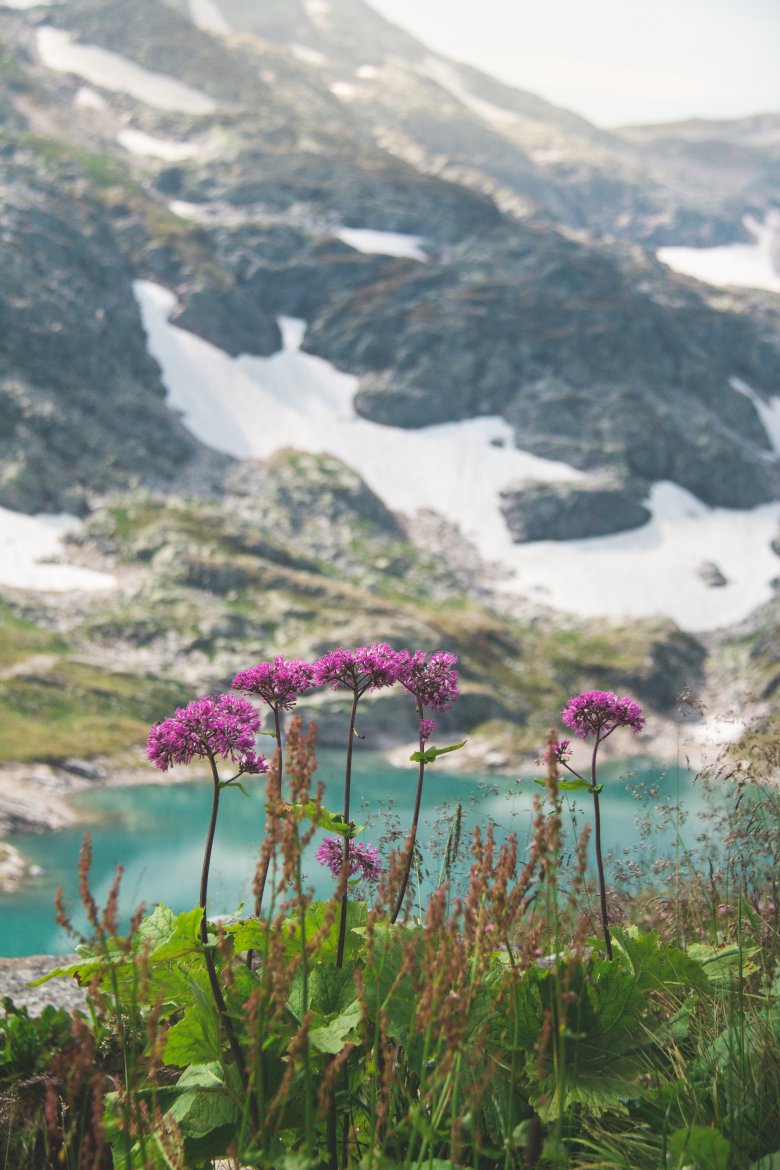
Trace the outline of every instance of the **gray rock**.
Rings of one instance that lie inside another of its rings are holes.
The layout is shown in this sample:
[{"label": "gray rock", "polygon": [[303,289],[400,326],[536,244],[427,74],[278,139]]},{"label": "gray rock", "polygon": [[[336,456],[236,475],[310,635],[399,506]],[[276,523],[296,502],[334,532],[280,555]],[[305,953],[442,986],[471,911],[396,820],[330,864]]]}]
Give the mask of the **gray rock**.
[{"label": "gray rock", "polygon": [[612,534],[641,526],[651,518],[649,510],[618,489],[575,483],[525,483],[501,492],[501,510],[515,542],[550,540],[570,540]]}]

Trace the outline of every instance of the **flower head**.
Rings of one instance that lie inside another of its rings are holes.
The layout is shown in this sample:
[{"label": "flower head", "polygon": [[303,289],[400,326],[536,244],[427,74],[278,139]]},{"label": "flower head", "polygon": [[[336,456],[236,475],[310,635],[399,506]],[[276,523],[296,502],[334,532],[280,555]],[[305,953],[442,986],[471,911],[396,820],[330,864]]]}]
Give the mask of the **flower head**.
[{"label": "flower head", "polygon": [[429,707],[438,712],[443,712],[451,706],[458,695],[458,677],[455,668],[458,659],[454,654],[440,650],[430,654],[424,651],[411,652],[403,649],[398,655],[399,665],[398,678],[406,690],[416,698],[419,707]]},{"label": "flower head", "polygon": [[277,709],[292,710],[300,693],[312,686],[312,667],[305,662],[276,656],[272,663],[264,662],[238,673],[233,680],[232,685],[234,689],[258,695],[270,706]]},{"label": "flower head", "polygon": [[[377,881],[382,872],[382,864],[380,856],[376,848],[366,843],[351,841],[349,847],[348,865],[350,878],[359,872],[360,876],[366,881]],[[325,839],[316,851],[316,857],[320,863],[330,869],[335,877],[340,877],[344,858],[344,841],[342,837],[330,837]]]},{"label": "flower head", "polygon": [[562,710],[562,721],[577,735],[586,739],[592,733],[603,739],[618,727],[627,727],[637,733],[641,730],[645,722],[641,707],[633,700],[625,696],[620,698],[613,693],[594,690],[575,695]]},{"label": "flower head", "polygon": [[547,765],[554,761],[558,763],[564,763],[572,756],[572,750],[570,747],[570,740],[566,739],[562,739],[546,746],[541,760]]},{"label": "flower head", "polygon": [[324,655],[312,665],[313,681],[315,685],[331,685],[334,690],[342,686],[361,696],[365,691],[393,685],[398,679],[398,654],[387,643],[380,643],[358,648],[353,651],[338,648]]},{"label": "flower head", "polygon": [[425,743],[433,734],[436,729],[436,725],[435,721],[427,719],[421,719],[419,726],[419,735],[421,742]]},{"label": "flower head", "polygon": [[264,757],[255,753],[255,736],[260,727],[260,717],[250,702],[242,697],[228,694],[216,696],[204,696],[193,701],[150,729],[147,742],[147,756],[160,770],[165,771],[174,764],[188,764],[195,758],[211,758],[219,756],[237,763],[241,772],[255,774],[267,771],[267,764]]}]

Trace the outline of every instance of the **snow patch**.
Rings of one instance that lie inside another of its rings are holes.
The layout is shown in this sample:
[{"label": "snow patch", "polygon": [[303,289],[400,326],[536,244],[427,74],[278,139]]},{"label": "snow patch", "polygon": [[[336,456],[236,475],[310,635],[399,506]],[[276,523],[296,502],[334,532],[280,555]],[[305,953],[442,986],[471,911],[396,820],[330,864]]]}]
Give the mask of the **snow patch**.
[{"label": "snow patch", "polygon": [[424,241],[423,237],[399,233],[367,229],[341,228],[336,233],[337,237],[349,246],[360,252],[372,254],[381,254],[423,261],[429,260],[421,246]]},{"label": "snow patch", "polygon": [[[653,516],[644,527],[617,535],[566,542],[541,542],[516,546],[511,559],[517,573],[517,586],[541,602],[586,617],[638,618],[664,613],[686,629],[697,631],[719,628],[739,621],[772,597],[772,582],[778,575],[780,564],[770,545],[780,522],[780,504],[773,503],[746,510],[709,508],[675,483],[655,483],[646,502]],[[707,561],[716,563],[728,582],[720,588],[711,588],[699,575],[700,566]]]},{"label": "snow patch", "polygon": [[297,59],[307,64],[318,66],[324,66],[327,62],[327,58],[319,51],[313,48],[297,43],[291,43],[289,46],[291,52]]},{"label": "snow patch", "polygon": [[318,18],[326,17],[330,15],[331,9],[330,4],[325,0],[305,0],[304,7],[307,14],[312,20],[317,21]]},{"label": "snow patch", "polygon": [[775,266],[773,252],[780,252],[780,213],[776,212],[767,216],[764,222],[760,224],[749,216],[745,220],[745,225],[754,236],[755,242],[751,244],[737,243],[709,248],[671,247],[659,248],[656,254],[659,260],[678,272],[719,287],[731,286],[756,288],[780,293],[780,275]]},{"label": "snow patch", "polygon": [[54,71],[75,74],[91,84],[111,91],[125,93],[154,108],[200,115],[214,112],[217,104],[206,95],[170,77],[150,71],[116,53],[93,45],[73,42],[68,32],[48,26],[41,26],[37,32],[37,48],[44,65]]},{"label": "snow patch", "polygon": [[108,108],[108,104],[101,94],[87,86],[82,86],[78,90],[74,98],[74,104],[77,108],[88,109],[99,111],[103,111]]},{"label": "snow patch", "polygon": [[201,153],[200,148],[195,144],[158,138],[147,134],[142,131],[129,128],[120,131],[116,140],[129,152],[141,156],[152,157],[169,161],[182,161],[196,157]]},{"label": "snow patch", "polygon": [[79,519],[67,514],[30,516],[0,507],[0,585],[13,588],[52,592],[85,591],[102,591],[115,587],[117,581],[112,576],[80,567],[57,562],[66,554],[61,542],[64,535],[80,525]]},{"label": "snow patch", "polygon": [[193,22],[201,30],[219,35],[228,35],[233,31],[228,23],[215,0],[189,0],[190,15]]},{"label": "snow patch", "polygon": [[744,394],[752,401],[761,420],[773,451],[780,456],[780,398],[775,397],[767,398],[761,395],[741,379],[734,377],[730,381],[731,386],[739,392]]},{"label": "snow patch", "polygon": [[[543,459],[515,448],[512,428],[500,417],[485,417],[411,430],[376,424],[356,416],[353,403],[359,381],[320,358],[298,351],[304,323],[283,318],[284,349],[270,358],[243,356],[235,360],[209,343],[170,324],[167,318],[176,301],[168,291],[145,281],[135,286],[151,353],[162,367],[170,407],[181,412],[186,427],[205,444],[239,458],[266,458],[284,447],[331,454],[355,469],[390,509],[411,515],[430,508],[457,525],[488,562],[498,562],[512,573],[502,588],[582,617],[639,618],[662,613],[689,630],[715,629],[738,621],[772,596],[771,581],[779,575],[780,563],[770,547],[780,521],[780,503],[745,510],[710,509],[687,491],[669,482],[654,485],[647,503],[653,518],[642,528],[618,535],[567,542],[513,543],[499,508],[500,491],[523,480],[586,482],[588,477],[565,464]],[[719,565],[728,584],[713,589],[700,577],[700,565],[708,560]]]},{"label": "snow patch", "polygon": [[359,67],[356,71],[356,76],[362,80],[374,80],[379,74],[379,70],[375,65],[366,64]]}]

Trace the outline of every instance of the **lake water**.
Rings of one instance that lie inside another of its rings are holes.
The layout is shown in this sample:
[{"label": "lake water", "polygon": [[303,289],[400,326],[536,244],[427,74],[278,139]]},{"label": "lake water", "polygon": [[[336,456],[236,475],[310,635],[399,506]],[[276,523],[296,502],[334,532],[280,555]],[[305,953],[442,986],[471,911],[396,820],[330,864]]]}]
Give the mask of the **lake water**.
[{"label": "lake water", "polygon": [[[178,911],[197,905],[204,842],[211,802],[211,783],[196,781],[187,784],[142,786],[84,791],[73,797],[73,804],[84,812],[93,840],[92,890],[99,904],[105,899],[117,864],[124,865],[122,908],[127,914],[142,901],[149,907],[162,900]],[[71,951],[74,942],[54,923],[53,897],[60,884],[77,925],[83,922],[78,912],[76,865],[85,825],[62,832],[14,837],[14,842],[43,873],[18,894],[0,896],[0,956]],[[530,838],[533,796],[539,791],[532,778],[486,777],[445,771],[438,762],[427,769],[423,799],[423,825],[420,835],[428,870],[435,878],[442,864],[435,848],[447,835],[443,819],[460,801],[464,809],[464,837],[474,825],[492,817],[501,836],[516,832],[522,853]],[[247,777],[248,795],[232,789],[222,794],[209,889],[209,909],[214,913],[232,913],[242,900],[251,905],[251,883],[263,826],[263,781]],[[646,758],[605,766],[600,773],[605,786],[601,798],[604,848],[620,855],[636,848],[640,833],[634,821],[642,807],[632,789],[638,784],[659,786],[659,800],[675,803],[679,798],[693,814],[705,799],[689,773],[663,769]],[[361,839],[379,844],[390,816],[406,831],[411,819],[417,770],[393,768],[382,755],[357,754],[353,785],[352,812],[358,823],[369,822]],[[318,774],[326,784],[325,805],[338,810],[342,803],[343,761],[338,753],[321,752]],[[335,882],[312,856],[324,833],[319,832],[306,858],[306,876],[318,896],[328,896]],[[588,793],[576,793],[580,827],[591,818],[592,802]],[[674,831],[667,831],[653,839],[653,852],[673,849]],[[683,829],[686,844],[691,845],[698,831],[693,820]]]}]

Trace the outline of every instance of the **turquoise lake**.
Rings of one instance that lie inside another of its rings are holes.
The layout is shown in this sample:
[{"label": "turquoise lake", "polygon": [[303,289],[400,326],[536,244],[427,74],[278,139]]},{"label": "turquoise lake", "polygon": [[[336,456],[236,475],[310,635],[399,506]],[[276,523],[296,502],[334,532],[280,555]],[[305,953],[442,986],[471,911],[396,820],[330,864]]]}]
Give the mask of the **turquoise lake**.
[{"label": "turquoise lake", "polygon": [[[76,862],[85,830],[91,831],[93,842],[92,892],[102,905],[118,863],[124,867],[122,909],[128,914],[140,903],[165,902],[178,911],[197,905],[202,855],[211,801],[211,784],[202,780],[184,784],[105,788],[82,792],[71,798],[86,822],[65,832],[14,836],[13,841],[42,872],[21,893],[0,896],[0,956],[69,952],[74,943],[54,922],[53,897],[60,884],[77,925],[83,924],[78,905]],[[421,838],[427,870],[435,879],[441,866],[439,850],[448,831],[444,819],[460,801],[464,808],[464,839],[475,824],[494,819],[499,837],[516,832],[522,853],[530,838],[532,800],[539,790],[532,779],[447,772],[435,764],[426,771]],[[214,913],[231,913],[241,901],[251,904],[251,881],[262,831],[264,783],[248,778],[248,796],[235,789],[223,792],[209,887],[209,910]],[[644,758],[605,766],[599,775],[605,786],[601,797],[604,849],[618,856],[636,849],[640,834],[635,821],[644,806],[634,793],[637,783],[659,787],[658,801],[680,801],[694,815],[705,799],[689,773],[663,768]],[[380,845],[389,815],[405,831],[410,823],[417,771],[392,767],[382,755],[356,754],[352,804],[353,819],[368,826],[361,839]],[[338,753],[321,752],[318,774],[326,786],[325,804],[338,810],[342,803],[343,762]],[[335,882],[312,856],[324,833],[318,833],[307,856],[306,875],[318,896],[327,896]],[[667,830],[652,839],[652,855],[674,849],[674,831]],[[591,800],[587,793],[577,793],[580,827],[591,818]],[[685,845],[692,846],[699,830],[694,816],[683,829]]]}]

